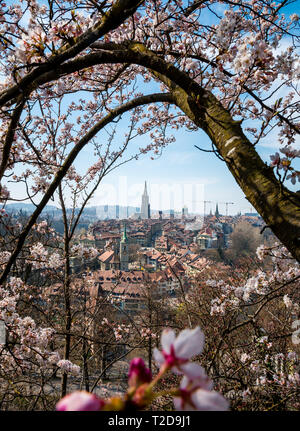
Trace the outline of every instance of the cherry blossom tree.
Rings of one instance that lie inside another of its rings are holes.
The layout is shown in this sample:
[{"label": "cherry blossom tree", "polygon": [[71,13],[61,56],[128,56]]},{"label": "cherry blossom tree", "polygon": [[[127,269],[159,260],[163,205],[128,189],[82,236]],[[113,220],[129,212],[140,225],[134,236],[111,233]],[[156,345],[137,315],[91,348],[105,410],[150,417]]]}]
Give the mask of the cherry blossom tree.
[{"label": "cherry blossom tree", "polygon": [[[41,169],[22,173],[37,183],[32,192],[40,192],[41,198],[32,217],[20,235],[1,278],[3,284],[31,228],[81,151],[104,128],[122,114],[136,108],[132,115],[141,123],[137,133],[148,131],[152,140],[151,149],[157,152],[167,143],[166,128],[186,127],[190,130],[202,129],[210,138],[213,152],[224,161],[249,200],[275,234],[295,258],[299,260],[299,196],[287,187],[288,180],[294,184],[299,177],[299,172],[293,163],[299,155],[294,143],[299,132],[297,78],[299,74],[299,61],[297,56],[299,19],[296,14],[286,16],[290,2],[186,1],[175,0],[139,1],[122,0],[113,2],[67,1],[51,2],[25,1],[15,4],[1,4],[1,62],[2,90],[0,95],[2,144],[0,173],[2,199],[12,198],[5,178],[21,164],[36,166],[38,158]],[[272,133],[277,134],[281,149],[271,159],[271,163],[265,163],[259,154],[257,143]],[[60,143],[67,137],[70,144],[55,168],[43,169],[51,157],[55,159],[55,151],[49,137],[55,128],[61,132]],[[72,94],[75,104],[64,105],[57,115],[57,120],[46,126],[33,117],[45,118],[53,102]],[[148,83],[159,86],[161,92],[144,95]],[[67,109],[82,112],[75,120],[75,111],[70,121],[66,121]],[[79,94],[91,94],[91,100],[84,100]],[[142,109],[148,103],[148,110]]]},{"label": "cherry blossom tree", "polygon": [[[251,361],[252,371],[266,370],[257,377],[238,377],[241,383],[237,390],[251,391],[257,378],[271,385],[285,378],[286,397],[295,397],[294,386],[298,376],[293,372],[283,377],[266,366],[269,339],[259,342],[258,318],[263,320],[263,312],[274,314],[273,306],[280,297],[288,311],[294,310],[297,297],[292,287],[297,286],[299,268],[290,259],[300,260],[300,197],[293,187],[300,179],[297,143],[299,128],[299,18],[297,14],[288,14],[293,1],[185,0],[104,0],[100,2],[89,0],[58,0],[54,1],[20,0],[0,3],[0,199],[3,206],[0,214],[2,239],[0,245],[2,319],[13,337],[5,348],[13,371],[29,363],[37,369],[42,357],[47,362],[50,356],[65,373],[78,370],[69,360],[68,351],[61,359],[50,346],[52,330],[47,315],[41,327],[16,308],[30,302],[31,289],[23,286],[32,269],[52,275],[65,265],[64,295],[67,314],[71,311],[68,302],[70,282],[69,259],[71,254],[89,253],[79,248],[72,249],[71,240],[78,219],[74,212],[70,225],[65,217],[65,247],[63,255],[57,251],[58,238],[39,218],[47,203],[58,193],[64,206],[62,193],[66,184],[74,193],[74,208],[77,200],[89,187],[81,208],[115,162],[119,163],[134,137],[149,133],[151,143],[140,148],[138,154],[129,154],[127,159],[135,159],[141,154],[152,152],[154,158],[174,138],[171,133],[179,128],[206,133],[211,142],[211,148],[200,148],[211,152],[225,163],[249,201],[288,251],[274,249],[275,257],[284,256],[272,273],[261,272],[246,279],[241,287],[226,281],[216,281],[216,292],[223,294],[212,298],[210,313],[217,316],[229,313],[218,348],[208,363],[208,373],[213,370],[221,385],[225,370],[227,377],[233,356],[225,361],[228,338],[238,351],[239,340],[232,340],[227,336],[250,326],[257,343],[264,345],[264,353],[257,348]],[[17,222],[5,210],[6,202],[28,200],[36,206],[32,216]],[[187,375],[179,387],[191,395],[188,399],[175,401],[182,407],[200,401],[202,393],[194,398],[190,392],[198,389]],[[127,120],[128,129],[122,145],[111,146],[111,141],[119,118]],[[277,140],[280,149],[265,163],[260,152],[259,144],[269,140]],[[77,168],[78,157],[84,149],[91,152],[90,163],[83,175]],[[163,350],[171,359],[175,368],[182,367],[167,348]],[[69,317],[63,332],[68,346],[70,325]],[[23,186],[22,198],[15,194],[14,182]],[[249,349],[244,346],[242,364],[248,364]],[[274,354],[289,354],[276,344]],[[273,405],[282,403],[275,390]],[[245,320],[240,322],[236,320],[242,309]],[[184,295],[185,309],[190,309]]]}]

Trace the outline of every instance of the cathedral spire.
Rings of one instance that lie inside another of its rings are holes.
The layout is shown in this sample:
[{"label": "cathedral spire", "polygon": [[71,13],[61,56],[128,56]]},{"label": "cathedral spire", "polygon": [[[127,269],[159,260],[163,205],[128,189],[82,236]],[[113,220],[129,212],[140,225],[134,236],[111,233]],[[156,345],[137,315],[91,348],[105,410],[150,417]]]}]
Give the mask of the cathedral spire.
[{"label": "cathedral spire", "polygon": [[149,197],[147,191],[147,184],[145,180],[145,183],[144,192],[142,196],[141,213],[141,218],[144,219],[149,219],[150,217],[150,210]]}]

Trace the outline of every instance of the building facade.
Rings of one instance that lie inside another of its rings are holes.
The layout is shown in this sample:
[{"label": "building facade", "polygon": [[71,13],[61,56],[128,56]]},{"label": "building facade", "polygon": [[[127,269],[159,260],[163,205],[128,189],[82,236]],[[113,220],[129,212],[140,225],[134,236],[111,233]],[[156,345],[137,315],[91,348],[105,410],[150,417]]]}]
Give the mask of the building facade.
[{"label": "building facade", "polygon": [[128,271],[129,255],[129,243],[126,230],[126,226],[125,224],[123,235],[120,244],[120,270],[123,271]]}]

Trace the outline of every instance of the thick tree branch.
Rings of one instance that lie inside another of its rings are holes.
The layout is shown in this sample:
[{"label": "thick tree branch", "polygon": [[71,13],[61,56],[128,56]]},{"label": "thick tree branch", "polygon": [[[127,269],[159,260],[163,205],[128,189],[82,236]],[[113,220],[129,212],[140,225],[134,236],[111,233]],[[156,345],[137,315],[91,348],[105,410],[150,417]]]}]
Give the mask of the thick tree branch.
[{"label": "thick tree branch", "polygon": [[[2,156],[0,162],[1,162],[0,167],[0,182],[2,178],[8,163],[9,158],[12,145],[15,138],[15,133],[24,105],[25,101],[23,97],[21,97],[16,106],[13,112],[9,126],[6,135],[2,151]],[[1,191],[1,185],[0,188]]]},{"label": "thick tree branch", "polygon": [[64,45],[44,63],[34,69],[23,78],[15,85],[0,93],[0,107],[11,101],[28,89],[32,90],[30,87],[38,77],[47,72],[55,69],[59,65],[68,60],[73,58],[97,40],[106,34],[110,31],[115,29],[121,25],[129,16],[131,16],[144,1],[145,0],[117,0],[112,6],[110,10],[103,16],[101,20],[90,29],[78,37],[73,39],[71,44]]},{"label": "thick tree branch", "polygon": [[[286,117],[278,112],[277,113],[273,108],[269,106],[251,89],[245,84],[241,83],[241,87],[254,99],[258,102],[261,107],[269,112],[276,113],[276,117],[281,121],[285,123],[293,130],[298,134],[300,134],[300,129],[294,124]],[[193,54],[187,54],[186,56],[193,59],[200,61],[209,65],[213,68],[218,68],[218,63],[201,56]],[[179,58],[183,55],[175,51],[167,51],[163,53],[156,50],[156,54],[159,55],[163,54],[166,55],[170,55],[176,58]],[[222,72],[224,75],[230,78],[234,77],[235,75],[223,68]],[[99,47],[102,45],[98,43],[95,43],[94,46]]]}]

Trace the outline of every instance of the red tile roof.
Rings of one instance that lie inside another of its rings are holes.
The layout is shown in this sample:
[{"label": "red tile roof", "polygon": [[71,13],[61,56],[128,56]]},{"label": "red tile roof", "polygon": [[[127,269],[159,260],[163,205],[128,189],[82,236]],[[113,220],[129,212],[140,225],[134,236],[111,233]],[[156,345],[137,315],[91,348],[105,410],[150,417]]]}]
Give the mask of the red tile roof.
[{"label": "red tile roof", "polygon": [[114,256],[114,251],[112,251],[110,250],[105,252],[99,256],[99,260],[102,262],[108,262],[112,261],[112,259]]}]

